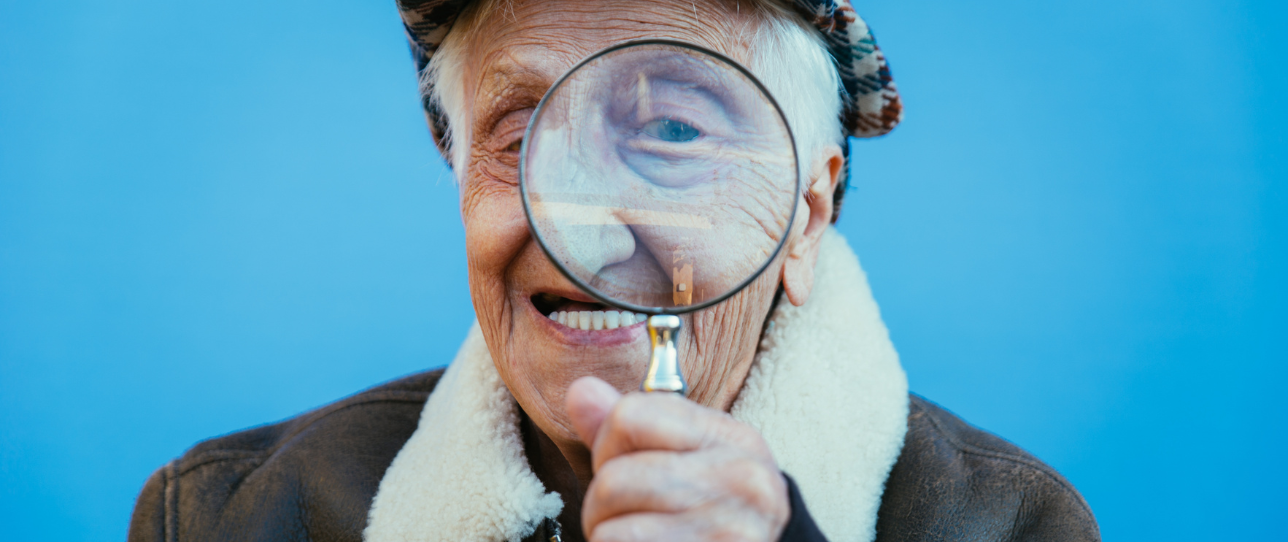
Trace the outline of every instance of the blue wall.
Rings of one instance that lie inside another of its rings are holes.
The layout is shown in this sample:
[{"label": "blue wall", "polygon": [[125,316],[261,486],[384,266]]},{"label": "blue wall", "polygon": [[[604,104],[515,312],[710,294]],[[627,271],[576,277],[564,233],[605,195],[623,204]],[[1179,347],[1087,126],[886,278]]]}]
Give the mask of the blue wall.
[{"label": "blue wall", "polygon": [[[0,522],[13,540],[122,540],[136,493],[149,473],[199,439],[285,417],[376,383],[448,361],[471,321],[456,192],[418,114],[414,78],[392,1],[86,2],[0,3]],[[1027,448],[1066,474],[1090,501],[1108,539],[1288,539],[1285,453],[1288,338],[1288,137],[1288,17],[1281,2],[1218,0],[1091,0],[1073,8],[1040,1],[915,1],[859,4],[890,58],[908,107],[907,123],[888,138],[854,143],[856,181],[840,227],[860,252],[915,390]]]}]

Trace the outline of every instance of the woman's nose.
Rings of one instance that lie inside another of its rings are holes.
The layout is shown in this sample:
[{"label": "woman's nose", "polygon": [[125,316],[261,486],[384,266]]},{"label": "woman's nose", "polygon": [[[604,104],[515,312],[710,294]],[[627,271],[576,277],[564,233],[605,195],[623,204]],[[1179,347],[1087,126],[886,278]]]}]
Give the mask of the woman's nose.
[{"label": "woman's nose", "polygon": [[636,251],[636,242],[631,230],[620,218],[616,209],[605,207],[583,206],[582,213],[592,223],[564,228],[562,244],[567,249],[567,254],[583,272],[590,276],[599,275],[605,268],[629,260]]},{"label": "woman's nose", "polygon": [[615,183],[607,182],[602,176],[612,174],[612,169],[601,165],[606,159],[596,145],[586,145],[585,141],[595,141],[580,130],[562,130],[563,134],[547,135],[545,144],[538,147],[532,159],[547,174],[534,186],[529,186],[534,222],[551,255],[577,276],[586,279],[599,275],[605,268],[630,259],[636,250],[636,241],[629,224],[628,210],[621,208],[620,194],[616,194]]}]

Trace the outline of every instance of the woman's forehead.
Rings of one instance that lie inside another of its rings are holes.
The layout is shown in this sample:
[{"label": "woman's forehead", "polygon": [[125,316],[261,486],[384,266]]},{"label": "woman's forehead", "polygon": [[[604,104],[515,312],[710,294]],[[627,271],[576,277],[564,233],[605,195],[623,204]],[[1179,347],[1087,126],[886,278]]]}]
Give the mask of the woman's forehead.
[{"label": "woman's forehead", "polygon": [[475,26],[468,53],[482,87],[519,79],[550,84],[580,60],[604,48],[632,39],[661,38],[689,42],[721,52],[743,63],[747,63],[748,46],[740,39],[749,19],[721,1],[659,0],[647,2],[624,0],[589,2],[582,0],[516,0],[510,8],[492,13]]}]

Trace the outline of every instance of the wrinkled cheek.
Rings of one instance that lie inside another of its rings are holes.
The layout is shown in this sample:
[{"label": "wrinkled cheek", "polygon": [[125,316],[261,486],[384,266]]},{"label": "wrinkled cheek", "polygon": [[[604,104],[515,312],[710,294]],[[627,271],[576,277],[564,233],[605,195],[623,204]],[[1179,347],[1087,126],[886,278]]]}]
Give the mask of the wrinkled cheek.
[{"label": "wrinkled cheek", "polygon": [[757,351],[764,322],[777,290],[782,257],[743,290],[721,303],[693,314],[690,320],[690,329],[682,337],[682,363],[691,388],[690,399],[710,407],[727,410],[741,388]]},{"label": "wrinkled cheek", "polygon": [[489,339],[503,335],[501,331],[510,325],[510,308],[507,303],[508,286],[505,280],[507,269],[521,252],[528,239],[528,229],[518,190],[508,186],[479,186],[466,183],[463,187],[461,211],[465,228],[467,259],[471,293],[477,317]]}]

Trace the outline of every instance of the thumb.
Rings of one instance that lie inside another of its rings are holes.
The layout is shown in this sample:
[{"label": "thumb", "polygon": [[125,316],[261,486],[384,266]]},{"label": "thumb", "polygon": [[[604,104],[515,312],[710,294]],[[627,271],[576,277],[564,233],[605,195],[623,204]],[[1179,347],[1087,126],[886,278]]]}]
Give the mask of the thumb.
[{"label": "thumb", "polygon": [[589,449],[593,449],[595,440],[601,425],[617,402],[621,399],[622,394],[606,382],[595,377],[588,376],[577,379],[570,387],[566,395],[566,408],[572,423],[579,436]]}]

